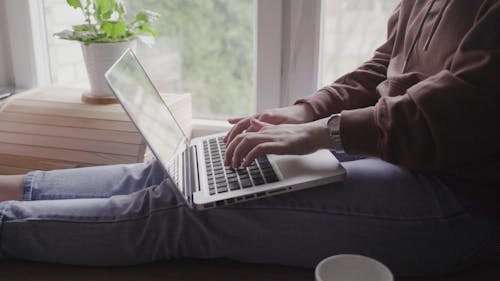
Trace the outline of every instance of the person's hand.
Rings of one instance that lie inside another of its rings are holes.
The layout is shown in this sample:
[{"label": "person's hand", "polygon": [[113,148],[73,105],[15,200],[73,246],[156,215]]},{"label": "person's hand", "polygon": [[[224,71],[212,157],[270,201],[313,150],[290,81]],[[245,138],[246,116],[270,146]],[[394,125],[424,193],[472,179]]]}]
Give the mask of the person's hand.
[{"label": "person's hand", "polygon": [[225,158],[225,165],[233,168],[249,166],[254,159],[261,155],[268,154],[287,154],[300,155],[312,153],[321,148],[332,148],[328,130],[325,125],[326,119],[322,119],[317,121],[301,124],[286,124],[274,125],[260,121],[256,119],[250,119],[250,126],[255,130],[252,132],[247,132],[237,135],[227,146]]},{"label": "person's hand", "polygon": [[232,142],[235,137],[245,131],[248,132],[254,132],[258,130],[258,128],[252,125],[251,120],[258,120],[267,123],[276,125],[281,124],[298,124],[312,121],[313,117],[312,109],[307,104],[297,104],[292,106],[267,110],[263,112],[249,117],[237,118],[232,118],[227,121],[234,125],[225,137],[223,142],[228,143]]}]

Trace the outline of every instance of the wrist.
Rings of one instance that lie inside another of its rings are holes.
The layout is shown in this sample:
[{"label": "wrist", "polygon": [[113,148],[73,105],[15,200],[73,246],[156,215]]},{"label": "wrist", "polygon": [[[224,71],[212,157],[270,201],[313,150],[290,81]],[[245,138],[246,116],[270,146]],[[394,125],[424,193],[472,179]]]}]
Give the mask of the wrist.
[{"label": "wrist", "polygon": [[314,120],[314,112],[312,108],[309,104],[305,103],[299,103],[294,105],[299,111],[299,113],[302,117],[304,123],[310,122]]},{"label": "wrist", "polygon": [[324,119],[317,120],[310,123],[308,124],[313,124],[315,133],[313,139],[317,145],[318,150],[319,149],[334,149],[333,143],[332,143],[330,135],[330,132],[327,126],[325,126],[325,125],[329,118],[322,118]]}]

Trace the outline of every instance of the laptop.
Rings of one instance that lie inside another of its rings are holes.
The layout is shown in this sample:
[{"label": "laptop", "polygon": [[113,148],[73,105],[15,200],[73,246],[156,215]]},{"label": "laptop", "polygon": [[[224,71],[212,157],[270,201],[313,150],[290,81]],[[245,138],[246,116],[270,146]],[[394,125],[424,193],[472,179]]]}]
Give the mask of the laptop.
[{"label": "laptop", "polygon": [[232,169],[224,166],[225,143],[223,141],[224,133],[191,139],[185,135],[174,115],[162,98],[134,53],[129,49],[121,56],[105,74],[105,78],[119,101],[143,137],[153,154],[165,169],[176,188],[183,196],[190,208],[202,210],[285,193],[344,180],[345,170],[332,153],[326,149],[307,155],[264,155],[259,157],[247,168]]}]

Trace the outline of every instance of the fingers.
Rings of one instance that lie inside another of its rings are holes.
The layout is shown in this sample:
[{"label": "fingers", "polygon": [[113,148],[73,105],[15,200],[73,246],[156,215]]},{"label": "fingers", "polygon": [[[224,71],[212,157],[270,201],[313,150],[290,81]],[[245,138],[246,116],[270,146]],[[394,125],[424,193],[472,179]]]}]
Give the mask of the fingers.
[{"label": "fingers", "polygon": [[241,138],[241,134],[240,136],[238,136],[230,142],[226,142],[226,150],[224,160],[224,165],[227,166],[232,167],[232,160],[234,151]]},{"label": "fingers", "polygon": [[241,161],[242,163],[243,158],[250,149],[252,148],[253,144],[256,140],[254,138],[253,140],[251,135],[247,134],[247,135],[243,137],[243,136],[239,138],[239,142],[232,147],[234,147],[231,158],[231,167],[234,168],[240,167]]},{"label": "fingers", "polygon": [[239,167],[247,153],[255,146],[263,142],[271,141],[269,136],[257,133],[249,132],[251,133],[247,133],[239,135],[227,146],[224,164],[233,168]]},{"label": "fingers", "polygon": [[[228,133],[224,138],[224,143],[229,143],[238,135],[245,131],[250,132],[255,132],[260,130],[264,126],[270,124],[279,124],[283,122],[282,118],[270,112],[265,112],[253,115],[249,117],[231,118],[227,119],[229,123],[234,125]],[[262,122],[255,122],[260,121]]]},{"label": "fingers", "polygon": [[327,130],[324,126],[324,120],[319,120],[314,122],[303,124],[290,124],[272,125],[254,118],[247,118],[239,121],[230,132],[227,136],[226,146],[226,152],[224,164],[233,168],[242,166],[245,167],[249,166],[256,157],[266,154],[290,154],[299,155],[311,153],[320,148],[329,148],[330,138]]},{"label": "fingers", "polygon": [[259,117],[258,119],[267,123],[274,124],[276,125],[279,124],[283,123],[283,118],[274,114],[270,112],[263,112]]},{"label": "fingers", "polygon": [[[241,154],[237,155],[235,155],[236,149],[240,146],[242,142],[244,146],[248,146],[249,144],[248,138],[251,133],[246,133],[245,135],[241,134],[237,136],[228,144],[226,148],[226,152],[224,162],[225,165],[234,168],[238,167],[240,163],[237,159],[239,159]],[[241,146],[238,150],[240,154],[242,150]]]},{"label": "fingers", "polygon": [[233,137],[230,132],[227,139],[228,139],[224,164],[231,167],[235,168],[239,166],[243,160],[243,157],[256,145],[265,141],[270,141],[269,136],[262,134],[250,134],[253,132],[257,132],[266,126],[271,125],[253,118],[248,118],[248,124],[245,134],[239,134]]},{"label": "fingers", "polygon": [[229,118],[227,121],[231,124],[235,124],[246,118],[247,117],[240,117],[238,118]]},{"label": "fingers", "polygon": [[[261,153],[260,148],[262,143],[273,142],[270,138],[273,134],[250,134],[252,133],[261,132],[264,128],[268,126],[280,124],[287,120],[280,114],[276,114],[275,110],[270,110],[250,117],[242,118],[232,118],[228,119],[228,122],[234,125],[223,139],[227,146],[224,163],[226,166],[230,166],[234,168],[238,167],[242,162],[246,165],[248,165],[255,159],[246,160],[248,153],[253,149],[258,146],[258,150],[254,151],[252,155],[256,155],[256,153]],[[281,148],[277,145],[272,145],[267,144],[263,146],[265,150],[269,149],[274,150]]]},{"label": "fingers", "polygon": [[256,132],[263,128],[264,126],[269,125],[268,123],[260,121],[259,120],[252,117],[248,117],[246,118],[241,118],[229,119],[232,120],[239,120],[237,124],[231,128],[231,129],[226,136],[225,135],[224,141],[226,144],[231,143],[236,136],[239,135],[245,131],[248,132]]},{"label": "fingers", "polygon": [[241,119],[235,124],[224,138],[224,142],[227,144],[232,142],[235,137],[240,134],[244,131],[250,126],[250,122],[251,118],[249,117]]},{"label": "fingers", "polygon": [[250,125],[247,129],[246,131],[249,132],[255,132],[259,131],[265,126],[270,124],[264,122],[257,119],[252,118],[250,121]]},{"label": "fingers", "polygon": [[265,146],[275,142],[274,138],[270,135],[256,134],[252,134],[245,137],[239,142],[234,151],[232,158],[232,168],[241,167],[248,167],[255,158],[255,157],[251,159],[247,159],[250,151],[256,147]]},{"label": "fingers", "polygon": [[242,164],[241,165],[242,167],[246,167],[250,166],[253,161],[258,157],[262,155],[271,154],[286,154],[286,148],[282,143],[278,142],[268,142],[266,143],[262,143],[252,148],[246,155]]}]

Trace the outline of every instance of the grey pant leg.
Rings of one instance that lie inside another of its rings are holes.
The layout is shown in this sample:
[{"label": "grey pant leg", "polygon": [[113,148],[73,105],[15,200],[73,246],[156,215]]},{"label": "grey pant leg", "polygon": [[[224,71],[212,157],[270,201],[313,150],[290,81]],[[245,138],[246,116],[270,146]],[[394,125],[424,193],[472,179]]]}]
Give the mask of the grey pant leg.
[{"label": "grey pant leg", "polygon": [[141,263],[162,259],[185,257],[205,258],[226,257],[249,262],[272,263],[312,267],[325,256],[343,253],[355,253],[368,255],[384,262],[397,274],[412,275],[454,271],[472,263],[492,250],[494,242],[493,222],[479,211],[465,209],[448,188],[437,179],[417,174],[376,159],[365,159],[345,163],[348,175],[344,182],[232,206],[200,212],[190,211],[168,181],[128,194],[99,199],[79,199],[24,202],[9,202],[0,205],[1,222],[0,247],[4,256],[36,260],[76,264],[119,265]]}]

